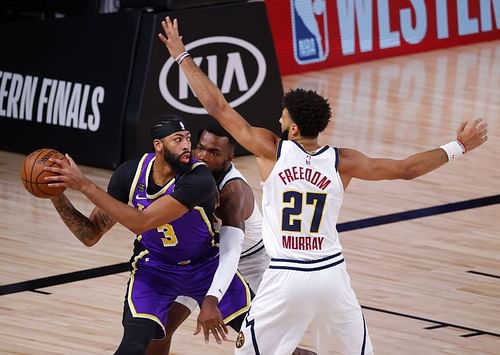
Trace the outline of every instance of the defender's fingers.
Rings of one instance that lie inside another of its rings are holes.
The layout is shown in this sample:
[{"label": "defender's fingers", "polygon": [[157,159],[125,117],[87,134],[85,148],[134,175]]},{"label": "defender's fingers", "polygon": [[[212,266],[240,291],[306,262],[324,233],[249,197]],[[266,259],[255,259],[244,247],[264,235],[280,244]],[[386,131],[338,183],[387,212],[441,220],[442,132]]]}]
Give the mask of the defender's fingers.
[{"label": "defender's fingers", "polygon": [[208,344],[209,342],[209,328],[204,326],[203,328],[204,334],[205,343]]},{"label": "defender's fingers", "polygon": [[[214,337],[217,343],[220,344],[222,343],[221,338],[219,335],[220,330],[216,328],[213,328],[212,331]],[[222,333],[221,334],[222,336]]]},{"label": "defender's fingers", "polygon": [[463,120],[460,124],[457,130],[457,133],[459,133],[463,131],[467,123],[467,120]]},{"label": "defender's fingers", "polygon": [[158,36],[160,40],[161,40],[164,45],[167,45],[167,39],[163,34],[159,33]]},{"label": "defender's fingers", "polygon": [[167,30],[167,23],[164,21],[166,20],[162,21],[161,20],[161,25],[164,31],[166,32]]},{"label": "defender's fingers", "polygon": [[193,335],[196,335],[200,333],[201,329],[201,325],[198,321],[197,324],[194,334],[193,332]]},{"label": "defender's fingers", "polygon": [[482,118],[477,118],[479,119],[475,119],[473,123],[473,127],[476,127],[483,121]]}]

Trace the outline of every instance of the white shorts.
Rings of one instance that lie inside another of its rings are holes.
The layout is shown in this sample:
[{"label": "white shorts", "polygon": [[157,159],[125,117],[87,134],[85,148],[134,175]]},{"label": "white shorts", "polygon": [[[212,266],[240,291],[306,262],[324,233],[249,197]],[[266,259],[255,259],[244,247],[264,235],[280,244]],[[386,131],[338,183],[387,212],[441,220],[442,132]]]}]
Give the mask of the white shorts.
[{"label": "white shorts", "polygon": [[[249,254],[240,258],[238,270],[250,287],[254,293],[256,293],[262,278],[264,272],[267,268],[269,264],[270,258],[262,244],[262,248],[253,254]],[[186,296],[178,296],[175,301],[176,302],[181,304],[188,308],[192,312],[197,308],[197,302],[193,299]]]},{"label": "white shorts", "polygon": [[310,329],[316,350],[319,355],[327,353],[331,350],[344,354],[373,354],[373,349],[360,306],[351,287],[350,281],[342,255],[339,253],[334,256],[325,258],[315,262],[281,261],[271,260],[269,268],[265,271],[261,285],[236,341],[236,355],[258,354],[291,355],[303,337],[306,328]]}]

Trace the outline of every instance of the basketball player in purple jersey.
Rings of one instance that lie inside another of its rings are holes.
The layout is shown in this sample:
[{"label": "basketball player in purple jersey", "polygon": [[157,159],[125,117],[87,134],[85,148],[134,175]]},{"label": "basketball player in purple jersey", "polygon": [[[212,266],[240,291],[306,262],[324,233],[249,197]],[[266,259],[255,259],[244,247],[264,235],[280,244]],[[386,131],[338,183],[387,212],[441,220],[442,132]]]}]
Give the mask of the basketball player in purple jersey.
[{"label": "basketball player in purple jersey", "polygon": [[373,159],[356,150],[319,145],[318,135],[329,125],[331,108],[327,100],[312,90],[292,89],[283,98],[283,109],[280,119],[282,138],[267,129],[251,126],[239,113],[232,108],[222,93],[198,66],[186,51],[177,21],[166,17],[162,23],[163,31],[159,37],[184,73],[195,95],[210,115],[218,121],[242,146],[255,155],[262,182],[263,241],[267,252],[271,257],[269,268],[265,271],[250,310],[237,338],[235,354],[242,355],[258,354],[289,355],[301,340],[306,328],[310,328],[317,352],[323,354],[334,352],[342,354],[373,354],[373,348],[361,309],[350,283],[336,226],[345,191],[353,178],[368,180],[412,179],[430,172],[438,168],[483,144],[487,139],[487,124],[480,119],[462,122],[458,128],[456,140],[437,148],[409,156],[405,159]]},{"label": "basketball player in purple jersey", "polygon": [[190,133],[180,118],[169,115],[152,125],[152,135],[155,152],[144,154],[143,158],[124,162],[113,174],[109,183],[108,194],[86,179],[71,158],[66,162],[55,160],[61,167],[50,169],[61,173],[60,177],[49,182],[82,191],[97,206],[88,218],[79,213],[64,195],[52,198],[53,203],[63,220],[74,234],[86,245],[92,246],[118,221],[137,234],[134,253],[130,263],[132,269],[125,301],[123,318],[124,334],[116,354],[133,354],[144,353],[151,339],[164,337],[168,311],[173,301],[179,296],[186,296],[195,300],[200,306],[196,334],[203,328],[206,342],[211,332],[219,344],[226,337],[227,331],[225,324],[248,310],[250,298],[249,288],[239,274],[235,274],[241,248],[241,240],[220,236],[220,248],[215,247],[212,219],[217,191],[214,179],[205,164],[191,159]]},{"label": "basketball player in purple jersey", "polygon": [[[238,266],[238,270],[255,293],[258,289],[264,272],[268,266],[270,258],[265,251],[262,238],[262,216],[251,188],[243,175],[232,163],[236,143],[233,137],[217,123],[213,122],[202,129],[198,136],[198,140],[194,150],[195,157],[206,164],[216,180],[220,196],[220,202],[216,210],[217,221],[216,225],[219,229],[232,226],[230,233],[244,235],[244,240]],[[170,309],[168,317],[169,321],[166,326],[166,338],[152,341],[147,351],[147,355],[168,355],[172,336],[175,331],[196,307],[196,303],[188,297],[179,296]],[[228,323],[238,333],[240,329],[246,313]],[[314,353],[298,347],[291,355],[314,355]]]}]

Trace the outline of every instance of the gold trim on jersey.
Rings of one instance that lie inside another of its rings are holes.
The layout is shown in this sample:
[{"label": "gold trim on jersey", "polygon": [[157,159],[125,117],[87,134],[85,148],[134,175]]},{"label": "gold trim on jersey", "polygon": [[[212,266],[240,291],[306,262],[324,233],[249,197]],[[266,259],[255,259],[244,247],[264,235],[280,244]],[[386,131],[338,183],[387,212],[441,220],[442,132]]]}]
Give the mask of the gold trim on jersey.
[{"label": "gold trim on jersey", "polygon": [[134,260],[131,264],[132,266],[132,270],[129,283],[127,295],[127,301],[133,317],[136,317],[149,319],[157,323],[162,329],[165,335],[165,328],[161,321],[156,316],[146,313],[141,313],[137,312],[132,299],[132,292],[135,279],[135,274],[137,270],[137,262],[146,255],[149,254],[149,250],[144,250],[136,256],[135,255]]},{"label": "gold trim on jersey", "polygon": [[156,159],[156,157],[153,157],[149,163],[146,169],[145,175],[146,195],[147,198],[151,200],[163,196],[164,194],[171,185],[175,182],[175,178],[173,178],[164,185],[159,191],[154,194],[149,194],[148,191],[149,175],[153,165],[153,163]]},{"label": "gold trim on jersey", "polygon": [[249,310],[251,302],[251,296],[248,284],[246,282],[241,275],[238,270],[235,275],[238,276],[238,277],[244,286],[245,287],[246,301],[246,305],[230,315],[223,319],[223,322],[226,324],[236,318],[242,314],[243,314]]},{"label": "gold trim on jersey", "polygon": [[212,224],[206,213],[203,208],[199,206],[196,206],[192,208],[199,212],[199,213],[206,224],[209,232],[212,237],[214,236],[214,232],[212,226]]},{"label": "gold trim on jersey", "polygon": [[193,170],[197,167],[202,165],[206,165],[205,163],[200,161],[201,162],[197,162],[193,164],[192,165],[191,171],[192,170]]},{"label": "gold trim on jersey", "polygon": [[144,161],[148,155],[148,153],[145,153],[139,162],[138,167],[134,176],[133,183],[132,181],[131,187],[129,193],[129,201],[128,203],[129,205],[134,207],[133,204],[133,194],[136,188],[137,183],[140,176],[140,172],[141,172]]},{"label": "gold trim on jersey", "polygon": [[[163,196],[167,189],[175,182],[175,178],[173,178],[157,192],[154,194],[150,194],[147,192],[148,190],[149,177],[153,164],[156,159],[156,156],[150,160],[146,169],[144,178],[146,187],[145,192],[146,192],[146,196],[150,201],[157,198]],[[129,195],[129,205],[133,206],[133,195],[136,189],[137,184],[146,158],[150,153],[145,153],[138,164],[130,190]]]}]

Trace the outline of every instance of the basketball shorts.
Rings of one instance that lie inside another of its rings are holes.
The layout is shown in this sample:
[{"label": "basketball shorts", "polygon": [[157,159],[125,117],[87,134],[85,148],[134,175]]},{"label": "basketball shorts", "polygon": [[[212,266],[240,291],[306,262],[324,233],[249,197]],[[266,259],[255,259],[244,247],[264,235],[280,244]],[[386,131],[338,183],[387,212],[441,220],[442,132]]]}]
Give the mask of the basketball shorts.
[{"label": "basketball shorts", "polygon": [[[207,293],[218,265],[218,257],[214,257],[194,265],[161,265],[143,255],[137,257],[136,261],[132,263],[132,271],[127,290],[127,302],[133,317],[137,317],[151,319],[159,325],[154,338],[163,338],[165,334],[164,326],[168,321],[167,316],[169,307],[179,295],[189,296],[200,305]],[[219,303],[219,309],[226,323],[246,312],[250,306],[251,296],[249,287],[240,275],[236,274],[223,298]]]},{"label": "basketball shorts", "polygon": [[[243,276],[244,280],[249,284],[253,292],[257,292],[259,286],[264,272],[267,268],[269,264],[270,259],[262,244],[262,248],[255,252],[241,257],[239,262],[238,269],[239,273]],[[192,313],[199,304],[193,299],[186,296],[179,296],[175,301],[187,307]]]},{"label": "basketball shorts", "polygon": [[304,335],[306,328],[310,330],[317,353],[324,354],[332,350],[342,354],[373,354],[372,345],[361,309],[351,285],[342,254],[338,254],[312,262],[297,261],[281,259],[271,259],[269,267],[264,274],[262,282],[237,338],[235,355],[261,354],[288,355],[294,351]]}]

